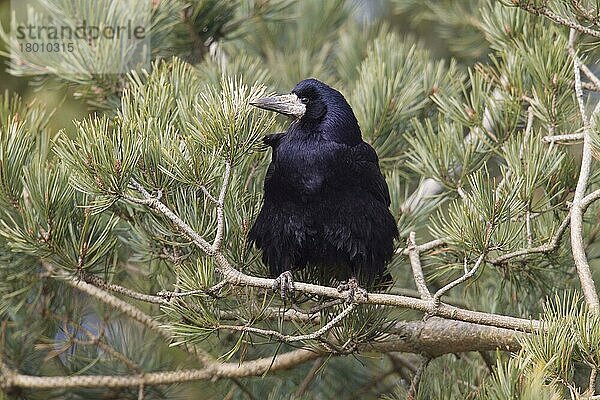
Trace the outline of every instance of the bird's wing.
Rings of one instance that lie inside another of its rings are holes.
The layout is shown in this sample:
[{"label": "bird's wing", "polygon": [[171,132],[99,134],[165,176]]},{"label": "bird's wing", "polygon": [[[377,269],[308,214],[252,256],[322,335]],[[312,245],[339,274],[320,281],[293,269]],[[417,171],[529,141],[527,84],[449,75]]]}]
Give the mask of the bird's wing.
[{"label": "bird's wing", "polygon": [[285,132],[281,132],[283,133],[276,133],[267,135],[263,138],[263,142],[267,145],[273,148],[276,148],[282,138],[285,134]]},{"label": "bird's wing", "polygon": [[267,170],[265,178],[265,188],[272,177],[274,172],[277,150],[279,143],[285,134],[285,132],[280,133],[276,133],[267,135],[262,139],[264,143],[272,148],[272,159]]},{"label": "bird's wing", "polygon": [[351,164],[355,173],[361,180],[366,189],[380,201],[389,207],[390,203],[390,198],[388,186],[379,168],[378,157],[374,149],[367,143],[363,141],[357,145],[352,147],[352,160]]},{"label": "bird's wing", "polygon": [[277,133],[271,134],[264,136],[263,141],[265,144],[272,148],[272,157],[265,176],[264,185],[265,191],[268,186],[272,178],[274,173],[277,153],[277,148],[285,134],[285,132],[280,132],[282,133]]}]

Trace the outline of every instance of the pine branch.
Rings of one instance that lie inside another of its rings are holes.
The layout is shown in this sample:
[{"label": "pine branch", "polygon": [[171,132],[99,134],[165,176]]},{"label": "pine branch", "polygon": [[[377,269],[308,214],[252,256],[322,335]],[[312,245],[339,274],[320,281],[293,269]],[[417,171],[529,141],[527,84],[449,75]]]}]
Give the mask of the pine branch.
[{"label": "pine branch", "polygon": [[583,138],[583,134],[581,133],[574,133],[570,134],[552,135],[545,136],[541,139],[546,143],[561,142],[577,142],[582,140]]},{"label": "pine branch", "polygon": [[79,279],[66,272],[57,270],[45,263],[44,267],[50,272],[51,276],[64,282],[77,289],[118,310],[137,322],[145,326],[169,341],[171,340],[171,334],[161,326],[158,322],[138,308],[118,298],[95,286]]},{"label": "pine branch", "polygon": [[408,244],[407,248],[410,261],[413,273],[415,284],[419,292],[420,296],[422,300],[433,300],[430,292],[426,284],[422,269],[420,257],[420,253],[417,247],[415,237],[417,236],[413,230],[409,235],[407,243]]},{"label": "pine branch", "polygon": [[524,10],[536,15],[543,16],[558,24],[571,28],[572,31],[577,31],[581,33],[600,38],[600,31],[597,31],[579,24],[577,22],[571,21],[557,14],[551,10],[545,5],[536,6],[536,5],[530,3],[530,0],[513,0],[513,3]]},{"label": "pine branch", "polygon": [[82,280],[97,287],[106,291],[109,291],[121,294],[130,298],[153,304],[169,304],[165,297],[152,295],[141,293],[135,291],[116,284],[107,282],[95,275],[82,271],[79,274]]},{"label": "pine branch", "polygon": [[267,357],[246,362],[241,365],[237,363],[215,363],[208,365],[204,368],[161,372],[146,373],[142,375],[86,375],[63,377],[39,377],[21,374],[11,369],[4,363],[0,364],[0,387],[6,391],[12,388],[47,389],[64,389],[81,387],[94,388],[110,388],[148,386],[188,382],[202,380],[211,380],[223,378],[238,378],[250,376],[259,376],[269,371],[276,371],[291,368],[302,363],[318,357],[319,355],[311,351],[305,350],[296,350],[274,357]]},{"label": "pine branch", "polygon": [[348,316],[356,307],[356,303],[350,303],[343,311],[338,314],[330,321],[322,327],[313,333],[301,335],[284,335],[278,331],[258,328],[249,326],[229,325],[219,325],[214,328],[218,330],[220,329],[252,333],[258,334],[265,337],[274,338],[281,342],[288,343],[318,339],[330,330],[342,320]]},{"label": "pine branch", "polygon": [[[419,253],[424,253],[446,245],[445,241],[441,239],[436,239],[420,245],[415,245],[415,251]],[[398,254],[409,255],[409,248],[408,246],[405,248],[401,248],[397,249],[395,253]]]},{"label": "pine branch", "polygon": [[223,177],[223,181],[220,193],[218,198],[217,209],[217,230],[214,241],[212,245],[213,251],[217,251],[220,249],[224,234],[224,227],[225,223],[224,218],[224,207],[225,197],[227,193],[230,178],[231,174],[231,163],[226,162],[225,167],[225,172]]},{"label": "pine branch", "polygon": [[579,105],[580,112],[583,123],[583,144],[581,165],[577,184],[571,207],[571,243],[573,256],[585,298],[591,311],[595,313],[600,312],[600,303],[585,252],[585,246],[583,238],[583,208],[581,202],[585,196],[585,192],[587,187],[591,169],[592,155],[591,131],[595,128],[596,120],[595,115],[600,112],[600,102],[598,102],[589,120],[586,116],[585,107],[583,100],[583,92],[581,86],[580,65],[582,64],[577,55],[574,46],[576,35],[575,29],[571,29],[569,38],[568,51],[573,60],[575,77],[575,89],[577,101]]},{"label": "pine branch", "polygon": [[469,271],[467,268],[467,262],[465,258],[464,274],[460,277],[441,288],[435,293],[432,299],[433,303],[437,306],[439,304],[441,296],[445,293],[453,288],[469,279],[474,275],[485,260],[485,254],[481,254],[476,261],[473,267]]},{"label": "pine branch", "polygon": [[203,294],[215,297],[218,297],[218,292],[229,283],[226,281],[222,281],[206,289],[200,289],[183,292],[161,291],[156,295],[168,303],[172,298],[177,298],[191,296],[199,294]]},{"label": "pine branch", "polygon": [[[133,320],[145,326],[161,336],[170,344],[172,337],[170,332],[162,327],[158,322],[138,308],[120,299],[93,285],[78,279],[67,272],[55,270],[51,265],[44,263],[44,268],[49,272],[51,276],[61,280],[73,287],[91,296],[128,316]],[[184,349],[197,358],[203,364],[208,365],[214,362],[213,357],[198,347],[190,347],[184,346]]]},{"label": "pine branch", "polygon": [[[125,198],[139,204],[145,204],[164,215],[187,236],[208,256],[213,258],[220,272],[230,284],[237,286],[249,286],[266,289],[272,289],[275,282],[273,279],[250,276],[234,268],[223,254],[219,250],[215,251],[211,245],[175,214],[165,205],[138,184],[134,183],[136,188],[145,199]],[[435,310],[434,315],[463,321],[527,331],[539,326],[539,322],[526,320],[518,318],[461,309],[444,304],[440,304]],[[431,309],[430,302],[403,296],[377,293],[369,293],[367,297],[356,299],[359,304],[375,304],[407,308],[427,312]],[[345,300],[347,298],[346,294],[340,292],[335,288],[299,282],[295,282],[295,290],[304,293]]]},{"label": "pine branch", "polygon": [[593,366],[592,365],[591,369],[589,381],[588,386],[586,393],[588,396],[592,396],[595,394],[596,390],[596,386],[597,374],[598,372],[597,367]]},{"label": "pine branch", "polygon": [[[95,334],[80,324],[72,321],[66,321],[77,330],[81,331],[88,337],[89,341],[84,341],[76,337],[76,335],[72,335],[71,340],[75,343],[96,346],[114,358],[120,361],[136,374],[142,374],[142,368],[132,360],[102,340],[101,336]],[[69,330],[65,328],[65,332],[69,332]]]},{"label": "pine branch", "polygon": [[571,221],[570,212],[562,222],[557,231],[549,242],[545,244],[532,248],[521,249],[485,261],[495,265],[504,263],[514,258],[532,254],[552,252],[557,249],[563,236]]},{"label": "pine branch", "polygon": [[[323,354],[310,350],[300,349],[270,357],[246,361],[242,363],[235,362],[227,363],[217,362],[207,363],[204,368],[158,372],[148,372],[141,375],[86,375],[63,377],[39,377],[21,374],[11,369],[4,363],[0,363],[0,387],[4,390],[15,388],[45,389],[86,387],[109,388],[148,386],[227,378],[259,377],[268,372],[274,372],[292,368],[308,361],[323,357]],[[360,345],[357,351],[381,353],[407,352],[436,357],[444,354],[465,352],[479,350],[493,350],[498,348],[516,352],[520,348],[519,339],[522,333],[512,330],[437,318],[431,318],[426,321],[415,321],[399,323],[394,326],[389,337],[385,341]]]}]

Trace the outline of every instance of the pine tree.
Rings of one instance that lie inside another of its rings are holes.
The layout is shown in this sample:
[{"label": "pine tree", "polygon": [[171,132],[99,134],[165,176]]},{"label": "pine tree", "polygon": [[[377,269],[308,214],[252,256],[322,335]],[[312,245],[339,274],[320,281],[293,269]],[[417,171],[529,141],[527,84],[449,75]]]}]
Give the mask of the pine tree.
[{"label": "pine tree", "polygon": [[[29,104],[8,91],[0,96],[0,378],[1,398],[47,399],[51,398],[362,399],[600,399],[596,376],[600,367],[600,307],[595,282],[598,278],[600,192],[598,119],[600,83],[594,64],[600,54],[600,5],[590,0],[490,0],[351,2],[339,0],[130,1],[119,10],[119,18],[133,20],[150,4],[151,66],[136,65],[126,74],[54,74],[59,70],[92,64],[101,72],[115,66],[114,54],[129,60],[136,48],[118,54],[121,44],[104,38],[89,41],[88,58],[24,51],[11,33],[1,30],[10,74],[34,77],[40,88],[62,86],[90,108],[90,114],[57,131],[51,127],[52,110],[42,104]],[[376,150],[387,181],[401,237],[389,269],[395,281],[391,288],[350,302],[334,283],[323,285],[307,270],[296,275],[296,304],[281,300],[257,251],[248,247],[246,235],[261,205],[263,177],[270,157],[261,137],[284,129],[289,122],[250,106],[250,101],[272,92],[288,92],[297,81],[313,76],[341,90],[353,108],[365,138]],[[61,24],[73,24],[77,17],[70,1],[40,1]],[[88,9],[92,18],[102,20],[109,7]]]}]

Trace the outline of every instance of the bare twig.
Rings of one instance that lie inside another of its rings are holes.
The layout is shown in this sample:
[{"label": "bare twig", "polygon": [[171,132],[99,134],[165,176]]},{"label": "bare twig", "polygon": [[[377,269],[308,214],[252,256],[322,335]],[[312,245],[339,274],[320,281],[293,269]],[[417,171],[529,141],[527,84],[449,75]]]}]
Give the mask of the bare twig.
[{"label": "bare twig", "polygon": [[253,393],[249,390],[247,386],[242,383],[238,378],[230,378],[230,379],[245,395],[249,400],[256,400],[256,398]]},{"label": "bare twig", "polygon": [[309,371],[302,382],[299,386],[294,395],[299,398],[303,396],[316,376],[317,373],[328,359],[324,357],[321,357],[314,362]]},{"label": "bare twig", "polygon": [[585,247],[583,237],[583,209],[581,203],[587,187],[591,169],[592,157],[591,130],[595,124],[595,116],[600,110],[600,101],[596,106],[589,121],[586,116],[581,85],[580,68],[581,63],[574,48],[574,44],[576,33],[574,29],[571,29],[568,50],[573,60],[575,79],[575,90],[577,99],[584,128],[583,133],[583,144],[581,166],[578,180],[571,208],[571,243],[573,256],[586,302],[592,312],[597,314],[600,310],[600,303],[585,252]]},{"label": "bare twig", "polygon": [[542,245],[532,248],[522,249],[490,259],[485,260],[491,264],[497,265],[504,263],[513,258],[531,254],[551,252],[557,249],[560,243],[561,239],[569,225],[571,219],[569,213],[565,218],[550,241]]},{"label": "bare twig", "polygon": [[466,258],[465,263],[464,274],[460,277],[441,288],[435,293],[433,297],[433,301],[435,305],[439,304],[441,296],[445,293],[453,288],[458,285],[472,277],[477,271],[483,262],[485,258],[485,254],[481,254],[476,261],[473,267],[469,270],[467,269]]},{"label": "bare twig", "polygon": [[224,400],[233,400],[236,390],[236,386],[234,385],[232,385],[230,389],[227,393],[223,399]]},{"label": "bare twig", "polygon": [[596,88],[600,88],[600,80],[590,69],[586,64],[582,63],[581,63],[580,67],[582,72],[592,81]]},{"label": "bare twig", "polygon": [[[522,164],[529,161],[528,160],[524,160],[525,150],[528,144],[532,129],[533,125],[534,115],[534,110],[532,106],[529,106],[527,111],[528,115],[527,122],[523,139],[519,149],[519,158]],[[533,237],[531,223],[531,204],[528,202],[525,216],[525,220],[527,241],[528,248],[532,247],[533,243]],[[497,195],[499,192],[497,190]]]},{"label": "bare twig", "polygon": [[116,284],[107,282],[100,278],[92,274],[80,270],[79,274],[82,279],[87,283],[91,284],[101,289],[121,294],[134,299],[150,303],[159,304],[165,304],[169,303],[162,297],[140,293]]},{"label": "bare twig", "polygon": [[[379,395],[383,392],[381,389],[377,390],[384,382],[387,377],[396,373],[401,373],[397,369],[395,365],[390,368],[372,376],[368,381],[356,390],[352,392],[350,396],[347,397],[347,399],[358,399],[368,397],[375,398],[372,396],[376,395],[371,391],[376,390],[376,394]],[[387,390],[387,387],[384,387],[384,390]],[[381,398],[380,396],[377,396],[377,398]]]},{"label": "bare twig", "polygon": [[159,297],[165,301],[169,302],[168,301],[173,298],[185,297],[199,294],[203,294],[213,296],[229,283],[226,281],[222,281],[209,288],[205,289],[200,289],[183,292],[165,291],[159,291],[155,297]]},{"label": "bare twig", "polygon": [[133,320],[147,327],[169,341],[171,340],[171,334],[161,326],[158,322],[138,308],[124,301],[93,285],[78,279],[66,272],[60,271],[56,271],[50,266],[46,264],[46,269],[50,272],[52,276],[65,282],[71,286],[107,304],[125,314]]},{"label": "bare twig", "polygon": [[[523,136],[523,142],[519,148],[519,159],[522,164],[528,161],[524,161],[525,155],[525,149],[529,142],[529,137],[531,136],[531,132],[533,128],[533,107],[529,106],[527,109],[527,124],[525,128],[525,133]],[[531,229],[531,220],[532,216],[531,209],[531,205],[529,201],[527,204],[527,209],[525,213],[525,226],[527,233],[527,247],[529,248],[533,246],[533,233]],[[498,189],[496,191],[496,197],[500,194],[500,185],[498,185]],[[503,178],[502,183],[509,181]],[[512,173],[509,170],[508,174]]]},{"label": "bare twig", "polygon": [[527,112],[528,110],[528,116],[523,141],[520,147],[519,152],[519,158],[522,162],[524,155],[524,150],[528,143],[530,138],[533,125],[534,113],[533,107],[529,106]]},{"label": "bare twig", "polygon": [[531,218],[531,213],[529,210],[529,203],[528,205],[528,209],[526,212],[526,220],[525,218],[526,225],[526,229],[527,245],[530,249],[533,245],[533,235],[532,231],[531,222],[532,216]]},{"label": "bare twig", "polygon": [[71,339],[76,343],[83,344],[90,344],[96,346],[114,358],[120,361],[128,367],[129,369],[138,374],[142,373],[141,367],[122,353],[117,350],[113,347],[101,340],[101,336],[96,335],[86,328],[80,324],[76,323],[73,321],[68,321],[74,328],[81,331],[90,339],[89,342],[83,342],[73,335]]},{"label": "bare twig", "polygon": [[208,255],[212,255],[216,252],[212,248],[211,244],[198,234],[190,227],[186,224],[156,197],[151,195],[146,189],[134,180],[131,180],[132,185],[144,198],[140,199],[130,196],[125,196],[126,199],[135,203],[146,205],[155,210],[161,213],[169,219],[176,225],[203,251]]},{"label": "bare twig", "polygon": [[599,92],[600,90],[600,86],[598,86],[592,83],[588,82],[582,82],[582,88],[586,90],[591,91]]},{"label": "bare twig", "polygon": [[573,134],[554,135],[544,136],[542,139],[543,141],[548,143],[559,142],[577,142],[583,140],[583,134],[581,133],[571,133]]},{"label": "bare twig", "polygon": [[477,210],[471,199],[469,198],[467,194],[461,186],[458,186],[456,190],[459,196],[464,202],[471,211],[477,214],[478,214]]},{"label": "bare twig", "polygon": [[218,200],[217,209],[217,231],[212,246],[212,250],[215,252],[220,249],[224,234],[224,228],[225,224],[224,217],[224,207],[225,197],[227,193],[231,172],[231,164],[228,162],[226,162],[222,185]]},{"label": "bare twig", "polygon": [[[441,239],[436,239],[420,245],[415,245],[415,250],[419,253],[424,253],[435,249],[443,246],[447,243]],[[409,255],[409,248],[408,247],[404,248],[400,248],[396,250],[396,254]]]},{"label": "bare twig", "polygon": [[[252,317],[254,321],[269,320],[274,320],[293,321],[303,323],[309,323],[314,325],[318,325],[322,322],[319,314],[309,314],[304,312],[300,312],[293,309],[282,310],[276,307],[269,307],[262,309],[257,307],[254,311],[260,315]],[[240,315],[235,312],[221,312],[219,316],[221,320],[233,320],[240,321]]]},{"label": "bare twig", "polygon": [[144,392],[144,382],[140,383],[138,391],[138,400],[144,400],[145,397]]},{"label": "bare twig", "polygon": [[592,36],[600,38],[600,32],[586,27],[581,25],[576,22],[568,20],[558,15],[546,7],[545,5],[537,6],[526,0],[524,1],[519,1],[515,4],[519,7],[533,14],[547,17],[549,19],[561,25],[567,26],[573,30]]},{"label": "bare twig", "polygon": [[417,236],[413,230],[409,235],[408,242],[407,240],[409,257],[413,273],[413,277],[418,291],[419,291],[421,299],[426,300],[431,300],[432,298],[430,291],[427,287],[423,273],[421,264],[420,255],[417,249],[415,237]]},{"label": "bare twig", "polygon": [[494,368],[496,364],[494,357],[490,355],[487,351],[478,351],[479,354],[486,365],[487,368],[489,373],[491,374],[494,372]]},{"label": "bare twig", "polygon": [[219,202],[217,198],[215,198],[205,186],[201,186],[201,189],[207,198],[214,204],[218,206],[219,204]]},{"label": "bare twig", "polygon": [[[416,373],[417,367],[414,366],[414,361],[408,358],[407,356],[398,354],[399,353],[389,353],[388,356],[392,362],[393,363],[403,367],[412,374]],[[410,382],[411,379],[408,379],[407,382]]]},{"label": "bare twig", "polygon": [[589,206],[589,205],[600,198],[600,189],[599,189],[592,192],[586,196],[582,199],[581,200],[580,204],[582,208],[582,209],[584,213]]},{"label": "bare twig", "polygon": [[425,357],[419,367],[415,373],[413,378],[411,382],[410,388],[407,395],[407,400],[415,400],[418,390],[422,376],[425,370],[431,359],[427,357]]},{"label": "bare twig", "polygon": [[220,325],[215,328],[218,329],[223,329],[258,334],[263,336],[276,338],[277,340],[288,343],[317,339],[326,333],[347,316],[356,308],[356,303],[350,303],[343,311],[338,314],[330,321],[322,327],[313,333],[301,335],[285,335],[275,330],[270,330],[252,327],[251,326],[229,325]]},{"label": "bare twig", "polygon": [[343,304],[345,300],[339,299],[329,301],[319,304],[307,310],[305,310],[294,304],[291,305],[292,309],[297,312],[309,316],[313,316],[321,311],[336,305]]},{"label": "bare twig", "polygon": [[587,394],[589,396],[593,396],[595,393],[596,389],[596,385],[597,375],[598,371],[596,367],[592,367],[591,369],[589,381],[588,385]]}]

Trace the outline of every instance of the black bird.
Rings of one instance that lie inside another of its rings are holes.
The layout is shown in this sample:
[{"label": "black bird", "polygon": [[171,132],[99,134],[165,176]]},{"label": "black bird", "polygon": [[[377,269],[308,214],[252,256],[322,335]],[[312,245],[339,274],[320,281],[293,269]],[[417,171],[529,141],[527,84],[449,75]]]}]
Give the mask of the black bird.
[{"label": "black bird", "polygon": [[377,154],[371,146],[363,141],[357,120],[350,106],[340,92],[315,79],[306,79],[297,84],[290,94],[263,98],[250,103],[260,108],[278,112],[294,119],[287,131],[266,136],[264,142],[272,148],[272,160],[268,168],[264,183],[264,204],[249,233],[249,242],[262,250],[262,258],[280,287],[284,298],[286,289],[293,290],[292,272],[306,267],[315,268],[329,267],[334,270],[338,279],[349,279],[368,287],[389,278],[384,266],[392,257],[394,250],[393,241],[398,235],[397,225],[389,210],[390,198],[387,184],[379,169]]}]

